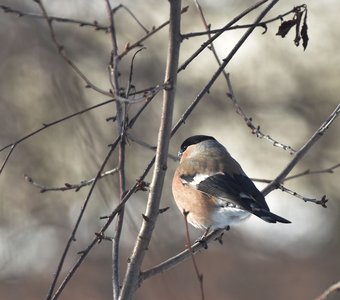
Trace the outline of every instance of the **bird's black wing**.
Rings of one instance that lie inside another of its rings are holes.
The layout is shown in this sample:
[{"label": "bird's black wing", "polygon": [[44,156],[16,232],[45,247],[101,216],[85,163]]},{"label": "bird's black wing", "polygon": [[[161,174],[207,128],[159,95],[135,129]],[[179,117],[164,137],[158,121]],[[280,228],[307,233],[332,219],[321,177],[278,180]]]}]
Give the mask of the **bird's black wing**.
[{"label": "bird's black wing", "polygon": [[202,192],[225,201],[231,202],[244,209],[256,215],[265,221],[275,223],[275,222],[290,223],[289,221],[270,212],[267,204],[262,193],[258,190],[254,184],[246,175],[240,174],[234,174],[232,175],[221,172],[208,176],[201,176],[198,178],[195,176],[188,176],[182,175],[181,178],[191,186],[196,189]]}]

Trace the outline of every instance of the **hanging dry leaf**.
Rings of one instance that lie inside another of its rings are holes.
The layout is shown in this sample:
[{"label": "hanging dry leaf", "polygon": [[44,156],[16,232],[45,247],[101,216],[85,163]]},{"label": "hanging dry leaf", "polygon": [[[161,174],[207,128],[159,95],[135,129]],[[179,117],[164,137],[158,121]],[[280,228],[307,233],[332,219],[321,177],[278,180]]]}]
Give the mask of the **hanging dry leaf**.
[{"label": "hanging dry leaf", "polygon": [[295,26],[296,24],[296,19],[291,20],[282,22],[279,28],[278,27],[278,32],[275,34],[281,36],[283,38],[287,35],[291,28]]},{"label": "hanging dry leaf", "polygon": [[306,50],[308,43],[309,39],[308,34],[307,15],[307,11],[306,9],[303,25],[301,31],[301,35],[303,43],[302,43],[304,50]]}]

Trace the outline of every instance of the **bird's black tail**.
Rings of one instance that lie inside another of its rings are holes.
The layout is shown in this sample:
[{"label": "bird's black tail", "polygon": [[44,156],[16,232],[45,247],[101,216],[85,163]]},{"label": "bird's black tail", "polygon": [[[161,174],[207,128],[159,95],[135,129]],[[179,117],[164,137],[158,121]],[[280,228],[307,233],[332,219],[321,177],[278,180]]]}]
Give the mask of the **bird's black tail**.
[{"label": "bird's black tail", "polygon": [[284,223],[291,223],[290,221],[275,214],[271,212],[266,210],[261,209],[259,210],[251,212],[263,220],[270,223],[277,223],[275,222]]}]

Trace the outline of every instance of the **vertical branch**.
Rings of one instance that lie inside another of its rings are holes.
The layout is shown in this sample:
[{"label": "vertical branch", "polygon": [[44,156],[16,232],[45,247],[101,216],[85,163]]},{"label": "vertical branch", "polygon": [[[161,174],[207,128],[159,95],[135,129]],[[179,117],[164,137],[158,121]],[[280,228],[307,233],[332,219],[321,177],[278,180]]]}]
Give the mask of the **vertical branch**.
[{"label": "vertical branch", "polygon": [[189,229],[187,217],[189,213],[189,211],[185,211],[185,209],[183,212],[185,224],[186,233],[187,243],[187,248],[193,263],[194,269],[198,279],[200,285],[201,299],[203,300],[205,299],[203,283],[203,274],[199,272],[199,271],[194,254],[192,248],[190,236],[189,231]]},{"label": "vertical branch", "polygon": [[[112,44],[112,48],[111,59],[109,67],[110,75],[110,80],[115,98],[117,99],[116,104],[116,121],[118,133],[121,137],[119,145],[118,163],[119,177],[119,186],[120,202],[123,198],[125,193],[125,154],[125,127],[124,122],[125,118],[123,104],[118,100],[120,95],[119,78],[119,63],[120,59],[118,55],[118,47],[114,19],[114,11],[113,11],[109,0],[105,0],[108,12],[110,23],[110,28]],[[112,277],[113,299],[118,299],[120,286],[119,273],[119,247],[124,218],[124,205],[118,214],[113,241],[112,250]]]},{"label": "vertical branch", "polygon": [[154,170],[146,210],[141,228],[130,259],[124,280],[119,299],[123,300],[131,299],[134,292],[138,285],[141,267],[142,263],[152,235],[159,212],[159,207],[167,165],[167,156],[171,131],[173,110],[176,90],[177,74],[177,70],[179,58],[180,40],[181,0],[170,0],[170,24],[169,32],[170,34],[165,78],[168,88],[164,91],[161,121],[158,137],[157,149]]}]

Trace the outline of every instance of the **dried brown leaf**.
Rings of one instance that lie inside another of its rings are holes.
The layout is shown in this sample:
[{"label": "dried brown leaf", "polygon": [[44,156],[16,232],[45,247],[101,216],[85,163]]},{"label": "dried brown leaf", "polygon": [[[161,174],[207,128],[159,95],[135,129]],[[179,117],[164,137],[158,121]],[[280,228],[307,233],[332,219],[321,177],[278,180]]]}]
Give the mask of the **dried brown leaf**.
[{"label": "dried brown leaf", "polygon": [[291,28],[295,26],[297,22],[297,20],[295,19],[291,20],[282,22],[278,29],[278,32],[275,34],[281,36],[283,38],[287,35]]}]

